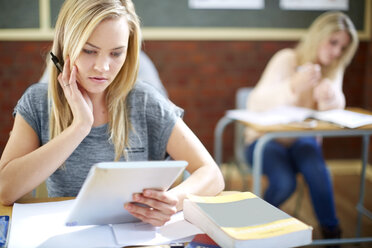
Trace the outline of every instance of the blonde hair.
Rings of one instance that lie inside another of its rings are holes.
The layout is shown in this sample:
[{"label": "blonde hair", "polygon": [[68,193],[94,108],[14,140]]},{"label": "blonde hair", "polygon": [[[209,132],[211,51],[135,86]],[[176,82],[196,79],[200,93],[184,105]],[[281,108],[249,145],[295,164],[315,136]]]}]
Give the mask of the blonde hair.
[{"label": "blonde hair", "polygon": [[[134,86],[137,76],[139,61],[139,55],[141,43],[140,22],[138,16],[136,15],[134,6],[131,0],[66,0],[60,10],[55,29],[55,33],[52,52],[63,62],[68,55],[73,66],[82,49],[93,31],[99,23],[108,18],[116,18],[124,16],[128,23],[130,32],[128,44],[127,56],[123,66],[116,77],[106,90],[106,99],[109,116],[109,125],[110,141],[114,144],[115,150],[115,160],[119,160],[122,155],[125,156],[125,147],[130,145],[128,135],[130,128],[130,124],[127,113],[126,97],[130,91]],[[50,140],[58,135],[72,123],[73,117],[72,113],[61,87],[57,80],[58,72],[55,67],[51,67],[48,94],[50,101],[50,119],[49,128]]]},{"label": "blonde hair", "polygon": [[317,54],[320,43],[334,33],[340,31],[346,31],[350,37],[350,41],[348,45],[341,56],[330,65],[328,66],[322,66],[322,70],[323,76],[332,78],[340,68],[345,69],[352,59],[357,49],[359,42],[357,32],[352,22],[348,16],[341,12],[326,12],[321,15],[313,22],[308,31],[302,38],[296,48],[296,52],[299,66],[308,62],[317,63]]}]

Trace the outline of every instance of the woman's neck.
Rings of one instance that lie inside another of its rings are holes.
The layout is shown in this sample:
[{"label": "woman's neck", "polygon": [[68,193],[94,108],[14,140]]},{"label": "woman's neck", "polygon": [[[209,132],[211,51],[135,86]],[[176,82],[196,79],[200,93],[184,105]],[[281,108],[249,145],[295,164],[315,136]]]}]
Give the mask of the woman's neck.
[{"label": "woman's neck", "polygon": [[89,94],[89,96],[92,102],[93,108],[93,112],[94,120],[93,127],[101,126],[102,125],[107,123],[108,121],[108,114],[106,100],[106,95],[104,94]]}]

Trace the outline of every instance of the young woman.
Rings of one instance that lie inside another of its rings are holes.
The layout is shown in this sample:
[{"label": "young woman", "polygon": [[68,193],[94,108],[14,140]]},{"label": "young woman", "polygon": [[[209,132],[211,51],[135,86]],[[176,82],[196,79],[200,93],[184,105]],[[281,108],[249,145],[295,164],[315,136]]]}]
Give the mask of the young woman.
[{"label": "young woman", "polygon": [[[358,45],[358,38],[355,28],[348,16],[340,12],[326,12],[315,20],[304,37],[294,49],[284,49],[276,53],[268,64],[260,80],[252,92],[247,103],[247,108],[254,111],[265,111],[281,105],[297,106],[321,110],[345,108],[345,99],[342,89],[342,83],[344,71],[354,55]],[[269,185],[264,195],[264,199],[278,207],[292,194],[296,186],[296,174],[301,173],[309,187],[311,197],[316,215],[318,219],[325,238],[335,238],[340,236],[339,222],[337,218],[334,204],[332,184],[322,153],[321,144],[313,137],[293,139],[283,139],[272,141],[265,147],[263,165],[263,171],[268,177]],[[246,157],[252,164],[253,152],[259,134],[247,129],[246,138],[247,142]]]},{"label": "young woman", "polygon": [[[138,68],[141,39],[139,21],[131,0],[67,0],[63,5],[57,21],[52,51],[64,64],[63,71],[59,74],[55,67],[51,68],[49,84],[41,83],[33,85],[25,92],[15,108],[15,120],[11,135],[0,160],[0,201],[6,205],[11,204],[46,180],[49,196],[76,196],[92,164],[102,161],[164,160],[167,154],[176,160],[185,160],[189,163],[187,170],[191,175],[187,180],[166,192],[148,189],[133,196],[133,202],[123,206],[132,214],[142,220],[157,226],[163,225],[175,213],[182,208],[183,201],[187,194],[215,195],[224,189],[223,177],[218,167],[203,145],[182,120],[183,111],[161,95],[148,84],[136,82]],[[133,203],[143,203],[151,208],[147,208]]]}]

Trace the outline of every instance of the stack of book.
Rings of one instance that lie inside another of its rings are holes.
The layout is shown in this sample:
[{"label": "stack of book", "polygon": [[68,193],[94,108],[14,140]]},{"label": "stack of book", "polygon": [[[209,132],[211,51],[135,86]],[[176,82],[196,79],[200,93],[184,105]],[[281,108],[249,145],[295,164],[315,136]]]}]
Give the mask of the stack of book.
[{"label": "stack of book", "polygon": [[192,241],[187,244],[186,248],[220,248],[220,246],[216,243],[206,234],[197,234],[192,240]]},{"label": "stack of book", "polygon": [[191,195],[184,202],[184,206],[183,210],[185,219],[198,227],[203,231],[220,246],[225,248],[230,247],[293,247],[306,245],[311,243],[312,239],[312,227],[307,225],[266,202],[252,193],[248,192],[240,192],[236,193],[212,197],[203,197]]}]

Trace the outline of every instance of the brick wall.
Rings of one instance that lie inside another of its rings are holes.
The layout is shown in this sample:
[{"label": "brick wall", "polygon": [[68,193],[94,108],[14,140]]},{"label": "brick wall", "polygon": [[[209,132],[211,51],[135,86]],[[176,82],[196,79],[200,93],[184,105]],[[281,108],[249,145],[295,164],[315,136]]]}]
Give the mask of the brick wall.
[{"label": "brick wall", "polygon": [[[234,108],[234,98],[236,90],[240,87],[253,86],[257,83],[266,64],[274,53],[282,48],[295,46],[295,42],[262,41],[207,41],[189,42],[149,41],[144,44],[144,49],[156,64],[161,78],[170,95],[171,100],[186,110],[185,120],[206,146],[211,153],[213,153],[213,133],[216,123],[223,115],[226,109]],[[367,104],[368,95],[365,89],[370,84],[370,93],[372,93],[372,82],[366,80],[367,68],[371,68],[372,62],[372,56],[367,56],[367,51],[371,51],[371,42],[362,42],[355,57],[345,73],[344,88],[348,106],[363,107],[372,110],[372,104]],[[331,138],[324,140],[325,154],[328,158],[359,158],[360,152],[361,138]],[[225,161],[232,157],[233,129],[230,125],[225,132],[224,143]]]},{"label": "brick wall", "polygon": [[0,42],[0,108],[1,112],[0,117],[0,154],[1,154],[7,141],[13,122],[12,111],[17,102],[27,87],[38,80],[43,72],[44,64],[44,60],[43,58],[47,52],[51,43],[49,42]]},{"label": "brick wall", "polygon": [[[234,98],[236,90],[240,87],[255,85],[267,63],[273,54],[280,49],[293,46],[295,42],[285,41],[145,41],[143,48],[154,62],[172,101],[186,110],[185,115],[186,122],[206,146],[213,155],[213,134],[216,123],[223,115],[225,110],[234,108]],[[2,153],[12,126],[13,119],[11,115],[13,107],[26,88],[40,78],[44,65],[44,60],[51,42],[0,42],[0,107],[1,111],[0,120],[0,153]],[[363,107],[372,110],[372,99],[368,96],[372,95],[372,42],[362,42],[352,63],[347,69],[344,82],[344,89],[348,106]],[[356,158],[360,156],[360,139],[333,138],[325,140],[325,153],[327,158]],[[232,126],[227,128],[224,139],[225,147],[224,152],[226,160],[232,157]]]},{"label": "brick wall", "polygon": [[364,106],[368,106],[370,110],[372,107],[372,41],[370,42],[369,42],[367,46],[368,46],[365,53],[365,56],[368,58],[365,67],[366,68],[365,73],[364,85],[365,87],[363,91]]}]

